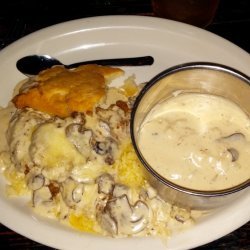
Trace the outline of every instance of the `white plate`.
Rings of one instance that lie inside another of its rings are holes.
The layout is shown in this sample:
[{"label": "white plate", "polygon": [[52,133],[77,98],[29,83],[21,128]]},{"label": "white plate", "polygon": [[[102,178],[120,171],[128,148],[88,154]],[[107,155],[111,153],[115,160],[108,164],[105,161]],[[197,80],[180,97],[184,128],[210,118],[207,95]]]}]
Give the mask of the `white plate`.
[{"label": "white plate", "polygon": [[[13,87],[20,80],[25,77],[16,70],[15,63],[20,57],[32,54],[49,54],[56,57],[64,63],[71,63],[83,60],[120,57],[130,57],[146,55],[152,55],[155,59],[154,65],[140,68],[126,67],[127,74],[135,73],[138,82],[148,80],[161,71],[171,66],[181,63],[193,61],[207,61],[221,63],[235,68],[250,76],[250,55],[233,44],[213,34],[198,28],[172,21],[149,17],[133,16],[107,16],[82,19],[68,22],[53,26],[34,33],[12,44],[0,52],[0,79],[1,83],[0,98],[0,105],[5,106],[10,99]],[[161,250],[168,249],[189,249],[210,242],[236,229],[249,221],[250,217],[250,189],[246,190],[239,199],[229,206],[214,213],[191,229],[175,236],[167,243],[157,239],[148,238],[144,239],[139,238],[125,239],[112,239],[99,237],[76,232],[55,222],[36,217],[29,210],[23,200],[11,200],[6,198],[4,194],[4,179],[0,178],[0,222],[22,235],[49,246],[62,249],[86,249],[91,250],[95,249],[112,250],[133,249],[142,250],[156,249]]]}]

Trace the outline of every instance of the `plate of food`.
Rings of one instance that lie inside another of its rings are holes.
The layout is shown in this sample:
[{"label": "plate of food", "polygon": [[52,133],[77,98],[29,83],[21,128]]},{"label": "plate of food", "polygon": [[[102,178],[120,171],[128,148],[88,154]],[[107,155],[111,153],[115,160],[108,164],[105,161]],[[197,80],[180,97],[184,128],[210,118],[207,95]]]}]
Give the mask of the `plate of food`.
[{"label": "plate of food", "polygon": [[[131,248],[144,249],[187,249],[199,246],[217,239],[238,228],[250,220],[248,205],[250,201],[249,188],[244,190],[238,198],[228,206],[208,212],[187,209],[171,204],[159,197],[155,189],[148,183],[142,166],[135,153],[131,143],[129,126],[131,109],[139,92],[148,81],[163,70],[178,64],[197,61],[204,61],[223,64],[234,68],[249,76],[250,55],[235,45],[218,36],[193,26],[159,18],[136,16],[106,16],[81,19],[55,25],[33,33],[13,43],[0,52],[0,69],[1,81],[0,104],[1,127],[0,164],[1,168],[0,187],[0,222],[15,231],[33,240],[52,247],[62,249],[127,249]],[[85,65],[69,70],[63,67],[55,66],[29,78],[20,73],[16,67],[16,61],[26,55],[51,55],[65,64],[107,58],[118,58],[151,56],[155,59],[153,65],[116,67],[93,65]]]}]

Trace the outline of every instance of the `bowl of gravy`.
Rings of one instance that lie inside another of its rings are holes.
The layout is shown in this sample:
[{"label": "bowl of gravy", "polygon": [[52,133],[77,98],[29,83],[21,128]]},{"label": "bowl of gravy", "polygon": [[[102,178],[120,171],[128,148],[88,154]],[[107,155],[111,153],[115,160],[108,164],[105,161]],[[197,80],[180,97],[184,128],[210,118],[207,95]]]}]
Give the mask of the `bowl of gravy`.
[{"label": "bowl of gravy", "polygon": [[250,182],[250,77],[237,70],[224,65],[207,62],[194,62],[174,66],[160,73],[147,83],[135,101],[131,117],[131,136],[134,148],[140,160],[145,168],[145,172],[149,182],[157,189],[162,198],[177,205],[194,209],[210,209],[222,206],[235,199],[248,189]]}]

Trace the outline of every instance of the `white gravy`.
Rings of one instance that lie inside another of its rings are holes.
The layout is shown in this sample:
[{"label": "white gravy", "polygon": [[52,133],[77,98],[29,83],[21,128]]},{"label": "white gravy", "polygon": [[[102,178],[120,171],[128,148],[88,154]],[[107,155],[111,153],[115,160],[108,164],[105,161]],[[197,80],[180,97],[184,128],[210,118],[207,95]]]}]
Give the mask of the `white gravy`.
[{"label": "white gravy", "polygon": [[14,106],[12,105],[11,105],[6,108],[1,108],[0,106],[0,152],[8,150],[8,147],[6,137],[6,132],[8,128],[9,122],[9,121],[15,110]]},{"label": "white gravy", "polygon": [[188,188],[202,190],[221,190],[241,183],[250,179],[250,118],[236,104],[224,98],[207,94],[191,93],[185,93],[163,101],[154,106],[144,120],[140,128],[139,135],[139,147],[145,159],[157,173],[174,183]]}]

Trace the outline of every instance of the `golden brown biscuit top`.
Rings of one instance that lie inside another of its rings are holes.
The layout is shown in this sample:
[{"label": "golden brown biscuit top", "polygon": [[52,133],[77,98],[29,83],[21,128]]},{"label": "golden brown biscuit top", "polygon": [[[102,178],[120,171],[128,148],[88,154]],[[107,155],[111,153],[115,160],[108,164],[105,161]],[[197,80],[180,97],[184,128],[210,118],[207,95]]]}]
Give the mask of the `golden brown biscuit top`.
[{"label": "golden brown biscuit top", "polygon": [[106,94],[106,84],[115,78],[123,74],[122,70],[118,68],[113,68],[105,66],[93,65],[84,65],[72,70],[68,70],[60,66],[57,66],[39,73],[39,75],[34,79],[39,83],[24,93],[19,94],[13,98],[13,102],[17,108],[23,108],[28,107],[53,115],[61,117],[68,117],[74,112],[91,112],[96,103]]}]

